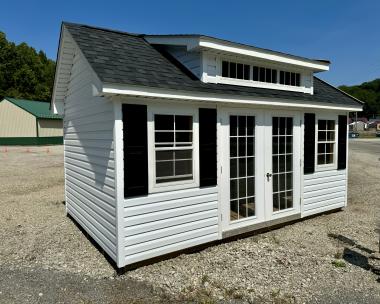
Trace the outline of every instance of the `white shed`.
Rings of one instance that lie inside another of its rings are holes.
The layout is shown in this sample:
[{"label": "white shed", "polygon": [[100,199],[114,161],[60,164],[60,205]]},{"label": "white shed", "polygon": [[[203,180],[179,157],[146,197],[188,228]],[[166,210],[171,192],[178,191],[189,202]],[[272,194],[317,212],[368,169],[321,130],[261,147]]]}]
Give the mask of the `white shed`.
[{"label": "white shed", "polygon": [[84,228],[120,267],[183,249],[229,237],[234,235],[344,207],[347,203],[347,116],[350,111],[361,111],[362,103],[314,76],[317,72],[329,71],[329,61],[310,59],[201,35],[152,35],[134,34],[63,22],[62,26],[52,106],[56,113],[64,114],[65,188],[67,213]]}]

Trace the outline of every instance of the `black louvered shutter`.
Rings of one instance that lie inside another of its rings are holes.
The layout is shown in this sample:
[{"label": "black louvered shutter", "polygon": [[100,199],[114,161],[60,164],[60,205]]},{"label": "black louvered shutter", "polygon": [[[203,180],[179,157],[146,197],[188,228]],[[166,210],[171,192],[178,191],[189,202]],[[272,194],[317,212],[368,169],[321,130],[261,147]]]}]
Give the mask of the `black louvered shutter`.
[{"label": "black louvered shutter", "polygon": [[342,169],[346,169],[346,156],[347,150],[346,152],[347,146],[347,116],[343,115],[339,115],[338,120],[338,167],[337,165],[338,170]]},{"label": "black louvered shutter", "polygon": [[200,175],[200,187],[211,186],[215,186],[217,183],[217,119],[217,113],[216,109],[199,108],[199,153]]},{"label": "black louvered shutter", "polygon": [[309,174],[314,173],[315,169],[315,114],[313,113],[305,113],[304,118],[304,174]]},{"label": "black louvered shutter", "polygon": [[148,194],[148,167],[147,144],[147,107],[144,105],[123,105],[122,109],[123,113],[123,125],[124,147],[124,197],[130,197]]}]

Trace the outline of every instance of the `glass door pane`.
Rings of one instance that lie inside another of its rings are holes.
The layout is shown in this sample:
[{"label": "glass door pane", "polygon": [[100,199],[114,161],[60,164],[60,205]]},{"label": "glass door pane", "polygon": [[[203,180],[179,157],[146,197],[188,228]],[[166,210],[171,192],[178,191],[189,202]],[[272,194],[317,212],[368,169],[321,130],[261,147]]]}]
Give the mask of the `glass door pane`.
[{"label": "glass door pane", "polygon": [[230,165],[230,220],[233,221],[254,216],[255,216],[255,116],[233,115],[230,118],[230,132],[229,136],[230,144],[230,153],[229,157]]},{"label": "glass door pane", "polygon": [[293,117],[272,117],[272,169],[273,173],[272,178],[273,202],[273,212],[277,212],[283,210],[293,208]]}]

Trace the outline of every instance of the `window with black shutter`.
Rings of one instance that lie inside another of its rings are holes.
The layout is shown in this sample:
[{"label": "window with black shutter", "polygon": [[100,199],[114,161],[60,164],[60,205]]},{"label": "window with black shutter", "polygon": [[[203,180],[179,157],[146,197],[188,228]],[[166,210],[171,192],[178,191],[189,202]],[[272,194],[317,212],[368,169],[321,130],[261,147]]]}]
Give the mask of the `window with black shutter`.
[{"label": "window with black shutter", "polygon": [[147,107],[144,105],[123,105],[122,109],[123,113],[123,126],[124,148],[124,197],[130,197],[144,195],[148,194],[148,165],[147,142]]},{"label": "window with black shutter", "polygon": [[216,109],[199,108],[199,154],[200,176],[200,187],[211,186],[215,186],[217,183],[217,119],[217,113]]},{"label": "window with black shutter", "polygon": [[337,169],[340,170],[342,169],[346,169],[347,146],[347,116],[343,115],[339,115],[338,120],[338,162]]},{"label": "window with black shutter", "polygon": [[315,169],[315,114],[313,113],[305,113],[304,118],[304,174],[309,174],[314,173]]}]

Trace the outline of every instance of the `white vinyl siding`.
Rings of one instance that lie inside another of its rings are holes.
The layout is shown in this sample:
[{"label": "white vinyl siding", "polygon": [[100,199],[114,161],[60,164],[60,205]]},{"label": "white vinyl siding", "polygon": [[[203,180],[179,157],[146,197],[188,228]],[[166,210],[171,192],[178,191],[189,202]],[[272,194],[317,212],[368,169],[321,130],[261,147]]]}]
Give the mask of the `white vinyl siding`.
[{"label": "white vinyl siding", "polygon": [[323,171],[312,174],[304,175],[303,189],[304,195],[304,199],[303,216],[307,216],[343,207],[346,205],[347,185],[347,180],[346,170],[333,170],[329,171]]},{"label": "white vinyl siding", "polygon": [[174,46],[170,46],[165,49],[171,54],[171,55],[188,69],[197,77],[200,78],[201,76],[201,54],[198,52],[187,52],[186,47]]},{"label": "white vinyl siding", "polygon": [[67,94],[64,105],[64,155],[66,190],[66,204],[67,212],[76,220],[107,253],[116,262],[117,254],[116,212],[115,189],[115,170],[113,132],[115,123],[113,103],[102,97],[93,96],[93,88],[100,88],[100,82],[78,48],[76,48]]},{"label": "white vinyl siding", "polygon": [[124,252],[125,256],[124,260],[124,264],[129,264],[212,241],[218,240],[218,192],[216,187],[209,187],[211,188],[181,190],[164,193],[154,194],[144,197],[124,200]]}]

